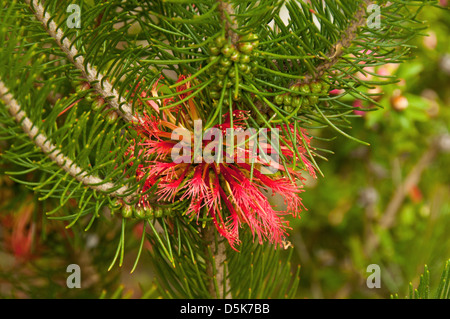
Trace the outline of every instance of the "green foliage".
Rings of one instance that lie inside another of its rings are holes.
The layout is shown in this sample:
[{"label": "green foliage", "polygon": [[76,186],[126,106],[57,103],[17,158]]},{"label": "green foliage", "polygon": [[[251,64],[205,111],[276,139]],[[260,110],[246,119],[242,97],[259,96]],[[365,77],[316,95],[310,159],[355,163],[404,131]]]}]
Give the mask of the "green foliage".
[{"label": "green foliage", "polygon": [[[293,258],[302,264],[302,277],[299,296],[311,298],[385,298],[394,293],[406,294],[409,282],[427,262],[431,270],[431,283],[437,283],[442,264],[450,255],[450,249],[447,232],[450,226],[449,185],[450,181],[448,171],[450,160],[448,151],[442,150],[429,157],[435,151],[434,140],[448,136],[450,116],[448,88],[450,84],[449,70],[443,67],[449,49],[449,10],[434,8],[423,10],[418,17],[429,22],[428,36],[410,42],[417,48],[413,50],[415,59],[400,65],[377,66],[373,71],[375,77],[380,73],[397,77],[401,82],[373,89],[381,95],[377,102],[384,108],[375,110],[370,103],[363,102],[361,108],[368,111],[351,120],[353,134],[370,143],[370,147],[362,146],[339,137],[334,140],[329,149],[334,152],[329,161],[320,164],[326,178],[308,184],[304,201],[308,211],[296,225],[292,241],[296,250]],[[395,217],[389,227],[381,227],[385,215],[395,195],[409,177],[414,176],[413,182],[405,193],[401,202],[395,210]],[[381,289],[368,289],[361,282],[367,277],[366,268],[369,264],[380,264],[382,282]],[[406,97],[409,105],[403,109],[396,109],[392,97],[396,94]],[[322,130],[321,137],[328,138],[334,134],[331,130]],[[356,99],[348,98],[347,103],[355,103]]]},{"label": "green foliage", "polygon": [[[236,299],[259,298],[294,298],[298,287],[300,266],[295,273],[292,273],[290,260],[293,250],[286,252],[268,245],[262,245],[253,241],[252,237],[248,235],[244,237],[239,252],[235,251],[230,247],[225,248],[227,244],[216,235],[209,234],[202,238],[201,234],[210,231],[206,229],[199,230],[192,225],[187,224],[180,218],[160,221],[154,225],[150,224],[153,234],[148,236],[152,247],[150,253],[152,263],[157,272],[158,291],[165,298],[198,298],[203,299],[215,296],[220,298],[231,297]],[[225,249],[227,258],[223,262],[223,268],[219,259],[224,258]],[[208,286],[208,278],[213,278],[212,283]],[[214,236],[212,242],[207,240],[210,236]],[[157,227],[162,229],[157,231]]]},{"label": "green foliage", "polygon": [[[450,260],[448,260],[445,265],[437,287],[435,294],[433,295],[430,294],[430,273],[426,264],[424,268],[424,273],[420,277],[420,281],[418,287],[414,288],[413,284],[410,282],[409,291],[409,295],[405,298],[414,299],[450,299]],[[391,296],[391,298],[399,299],[398,294]]]}]

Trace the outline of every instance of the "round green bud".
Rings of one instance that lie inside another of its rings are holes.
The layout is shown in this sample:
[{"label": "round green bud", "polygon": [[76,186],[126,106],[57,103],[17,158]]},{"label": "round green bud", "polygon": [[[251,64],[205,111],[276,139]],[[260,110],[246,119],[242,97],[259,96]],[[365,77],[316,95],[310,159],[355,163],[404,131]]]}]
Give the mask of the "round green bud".
[{"label": "round green bud", "polygon": [[236,72],[234,68],[230,68],[232,69],[229,69],[228,74],[229,77],[231,78],[235,78],[236,74]]},{"label": "round green bud", "polygon": [[275,104],[280,105],[282,105],[284,102],[284,95],[280,94],[280,95],[275,96],[274,100]]},{"label": "round green bud", "polygon": [[164,213],[163,209],[160,207],[155,207],[153,210],[154,216],[155,218],[159,218],[163,217]]},{"label": "round green bud", "polygon": [[300,90],[300,86],[297,84],[295,84],[291,86],[290,89],[294,91],[299,92]]},{"label": "round green bud", "polygon": [[90,103],[92,103],[98,96],[98,95],[91,93],[90,93],[85,96],[85,100]]},{"label": "round green bud", "polygon": [[310,88],[312,93],[320,93],[322,89],[322,84],[319,82],[314,82],[310,83]]},{"label": "round green bud", "polygon": [[91,88],[89,83],[87,82],[82,82],[76,86],[76,92],[79,93],[83,92],[90,89]]},{"label": "round green bud", "polygon": [[210,47],[210,51],[211,55],[215,56],[219,55],[221,51],[220,48],[213,46],[214,47]]},{"label": "round green bud", "polygon": [[287,113],[291,113],[294,112],[295,108],[294,107],[289,105],[285,105],[283,108]]},{"label": "round green bud", "polygon": [[134,217],[137,219],[145,219],[146,217],[146,212],[144,208],[142,207],[138,207],[134,210],[133,214],[134,212]]},{"label": "round green bud", "polygon": [[308,84],[304,84],[300,86],[300,91],[303,93],[311,93],[311,92],[310,88]]},{"label": "round green bud", "polygon": [[92,103],[92,108],[94,111],[98,111],[102,109],[102,108],[105,103],[104,99],[102,98],[96,98]]},{"label": "round green bud", "polygon": [[311,105],[310,100],[308,98],[304,98],[302,103],[302,107],[310,107]]},{"label": "round green bud", "polygon": [[164,216],[168,216],[171,217],[175,215],[174,209],[173,211],[171,208],[162,208],[163,210],[163,214]]},{"label": "round green bud", "polygon": [[317,104],[319,100],[318,96],[308,96],[308,99],[311,105],[313,105]]},{"label": "round green bud", "polygon": [[328,94],[330,89],[330,84],[326,83],[327,82],[322,82],[322,89],[321,93],[324,94]]},{"label": "round green bud", "polygon": [[249,54],[253,51],[254,47],[251,43],[245,42],[241,42],[239,45],[239,51],[244,53],[245,54]]},{"label": "round green bud", "polygon": [[237,51],[236,51],[231,55],[230,59],[235,62],[239,61],[240,60],[240,56],[241,56],[239,52]]},{"label": "round green bud", "polygon": [[242,72],[246,72],[244,71],[248,69],[246,68],[250,68],[248,64],[240,63],[238,65],[238,69]]},{"label": "round green bud", "polygon": [[227,40],[224,36],[220,36],[215,39],[215,44],[218,46],[216,47],[222,48],[226,43],[227,45]]},{"label": "round green bud", "polygon": [[150,207],[145,207],[144,210],[144,218],[148,219],[152,219],[155,215],[155,209],[149,206]]},{"label": "round green bud", "polygon": [[230,67],[232,63],[232,61],[228,58],[225,57],[220,60],[220,64],[225,67]]},{"label": "round green bud", "polygon": [[117,112],[113,111],[109,111],[111,112],[108,112],[107,117],[106,115],[107,120],[109,123],[113,123],[118,119],[118,115]]},{"label": "round green bud", "polygon": [[293,97],[292,102],[292,107],[296,109],[297,108],[300,106],[301,106],[301,104],[302,98],[298,96],[294,96],[296,97]]},{"label": "round green bud", "polygon": [[217,92],[218,91],[222,90],[220,89],[223,88],[224,84],[224,80],[220,79],[216,82],[218,88]]},{"label": "round green bud", "polygon": [[127,205],[124,205],[122,208],[121,213],[123,218],[131,218],[133,214],[133,210],[131,206]]},{"label": "round green bud", "polygon": [[292,96],[290,94],[286,94],[284,95],[284,99],[283,101],[284,105],[289,106],[292,104]]},{"label": "round green bud", "polygon": [[252,43],[255,47],[259,45],[259,38],[256,34],[250,33],[241,38],[242,41],[248,42]]},{"label": "round green bud", "polygon": [[244,54],[240,56],[240,62],[245,64],[250,62],[251,60],[251,59],[250,55]]},{"label": "round green bud", "polygon": [[235,50],[230,44],[226,44],[222,49],[221,51],[224,56],[226,57],[230,57],[234,54]]}]

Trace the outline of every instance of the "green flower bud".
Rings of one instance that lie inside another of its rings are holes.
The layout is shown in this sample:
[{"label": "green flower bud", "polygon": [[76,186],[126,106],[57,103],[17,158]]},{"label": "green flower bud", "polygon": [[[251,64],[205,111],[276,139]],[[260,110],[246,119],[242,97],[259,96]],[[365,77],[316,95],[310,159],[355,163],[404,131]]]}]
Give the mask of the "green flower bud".
[{"label": "green flower bud", "polygon": [[89,90],[91,88],[89,83],[87,82],[82,82],[76,86],[76,92],[79,93]]},{"label": "green flower bud", "polygon": [[322,82],[322,89],[321,93],[324,94],[328,94],[330,89],[330,85],[328,83],[324,82]]},{"label": "green flower bud", "polygon": [[169,216],[171,217],[175,215],[174,209],[173,211],[171,208],[163,208],[163,215],[165,216]]},{"label": "green flower bud", "polygon": [[156,213],[155,214],[156,208],[149,207],[145,207],[144,210],[144,215],[146,219],[153,219],[155,217]]},{"label": "green flower bud", "polygon": [[284,109],[287,113],[291,113],[295,111],[293,110],[295,110],[293,106],[286,105],[283,107]]},{"label": "green flower bud", "polygon": [[102,98],[96,98],[92,103],[92,108],[94,111],[98,111],[102,109],[102,108],[105,103],[104,99]]},{"label": "green flower bud", "polygon": [[231,55],[230,59],[235,62],[239,61],[241,56],[239,52],[237,51],[236,51]]},{"label": "green flower bud", "polygon": [[220,64],[225,67],[230,67],[232,63],[232,61],[228,58],[224,58],[226,57],[222,58],[220,61]]},{"label": "green flower bud", "polygon": [[305,107],[310,107],[311,105],[310,100],[307,98],[303,98],[302,107],[307,108]]},{"label": "green flower bud", "polygon": [[259,38],[256,34],[250,33],[241,38],[241,40],[247,42],[247,43],[251,43],[254,47],[257,47],[259,44]]},{"label": "green flower bud", "polygon": [[319,82],[314,82],[310,83],[310,88],[312,93],[320,93],[322,89],[322,84]]},{"label": "green flower bud", "polygon": [[253,51],[254,47],[251,43],[247,42],[243,42],[239,44],[239,51],[244,53],[245,54],[249,54]]},{"label": "green flower bud", "polygon": [[282,105],[284,102],[284,95],[280,94],[280,95],[275,96],[274,100],[275,104],[280,105]]},{"label": "green flower bud", "polygon": [[227,45],[227,40],[224,36],[220,36],[215,39],[215,44],[218,46],[216,47],[222,48],[226,43]]},{"label": "green flower bud", "polygon": [[251,60],[251,59],[250,55],[244,54],[240,56],[240,62],[245,64],[250,62]]},{"label": "green flower bud", "polygon": [[221,51],[224,56],[226,57],[230,57],[234,54],[235,50],[230,44],[226,44],[222,49]]},{"label": "green flower bud", "polygon": [[297,84],[295,84],[291,86],[290,89],[294,91],[299,92],[300,90],[300,86]]},{"label": "green flower bud", "polygon": [[285,94],[284,97],[284,101],[283,99],[284,105],[289,106],[292,104],[292,96],[289,94]]},{"label": "green flower bud", "polygon": [[308,96],[308,99],[311,105],[313,105],[317,104],[319,100],[318,96]]},{"label": "green flower bud", "polygon": [[134,211],[134,217],[137,219],[145,219],[146,217],[146,213],[144,208],[142,207],[137,207]]},{"label": "green flower bud", "polygon": [[220,48],[213,46],[214,47],[210,47],[210,51],[211,55],[215,56],[219,55],[221,51]]},{"label": "green flower bud", "polygon": [[160,207],[155,207],[153,210],[154,216],[155,218],[159,218],[163,217],[164,213],[163,209]]},{"label": "green flower bud", "polygon": [[308,84],[304,84],[300,86],[300,91],[303,93],[311,93],[311,92],[310,88]]},{"label": "green flower bud", "polygon": [[127,205],[124,205],[122,208],[121,213],[124,219],[125,218],[131,218],[133,214],[133,210],[131,206]]},{"label": "green flower bud", "polygon": [[108,122],[110,123],[114,123],[118,118],[118,114],[114,111],[110,111],[110,113],[109,111],[106,117]]},{"label": "green flower bud", "polygon": [[301,106],[301,104],[302,98],[298,96],[294,96],[296,97],[293,97],[292,102],[292,107],[296,109],[297,108],[300,106]]}]

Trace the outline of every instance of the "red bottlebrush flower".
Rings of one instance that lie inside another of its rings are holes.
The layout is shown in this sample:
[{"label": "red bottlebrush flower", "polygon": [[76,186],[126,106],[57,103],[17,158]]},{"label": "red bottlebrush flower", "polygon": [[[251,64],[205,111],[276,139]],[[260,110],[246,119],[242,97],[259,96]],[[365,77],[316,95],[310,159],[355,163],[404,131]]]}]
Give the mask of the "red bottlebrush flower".
[{"label": "red bottlebrush flower", "polygon": [[[249,111],[237,110],[223,116],[222,123],[211,128],[216,139],[196,141],[197,123],[202,123],[194,99],[187,99],[191,93],[184,92],[174,100],[187,100],[174,108],[164,108],[162,119],[144,113],[138,116],[139,120],[134,127],[142,138],[128,149],[128,154],[134,154],[138,149],[138,156],[144,161],[137,171],[137,180],[145,179],[142,190],[143,194],[153,187],[152,193],[141,196],[139,204],[143,206],[150,206],[151,202],[162,204],[173,201],[185,202],[187,207],[186,215],[195,219],[205,212],[211,217],[218,232],[227,239],[234,250],[240,241],[239,236],[239,229],[246,224],[260,243],[267,241],[281,246],[289,225],[284,216],[289,214],[297,217],[304,208],[299,194],[304,190],[296,183],[304,181],[298,168],[299,163],[309,174],[315,176],[314,167],[308,160],[306,148],[311,140],[304,129],[295,130],[293,126],[279,127],[281,144],[278,149],[267,142],[260,142],[260,148],[265,154],[278,155],[282,154],[287,160],[287,166],[265,161],[261,155],[250,151],[250,147],[257,145],[248,139],[242,144],[233,145],[237,142],[231,131],[245,130]],[[287,207],[285,211],[276,211],[264,194],[265,191],[277,193],[283,197]],[[279,171],[276,177],[266,175],[262,172],[271,165]],[[214,147],[214,158],[223,160],[209,161],[204,153]],[[191,86],[189,82],[177,88],[177,92],[187,91]],[[201,152],[200,161],[190,153],[198,147]],[[296,139],[295,145],[282,133],[288,131]],[[174,102],[162,100],[164,106]],[[153,96],[158,96],[155,87],[152,91]],[[181,76],[178,83],[186,78]],[[174,160],[173,154],[180,156]],[[206,136],[201,128],[201,135]]]},{"label": "red bottlebrush flower", "polygon": [[8,226],[11,230],[10,234],[5,235],[6,245],[13,253],[16,258],[21,261],[25,261],[33,259],[35,257],[32,251],[33,234],[35,226],[31,219],[32,215],[33,207],[32,205],[27,205],[16,214],[11,215],[9,220],[4,219],[3,223]]}]

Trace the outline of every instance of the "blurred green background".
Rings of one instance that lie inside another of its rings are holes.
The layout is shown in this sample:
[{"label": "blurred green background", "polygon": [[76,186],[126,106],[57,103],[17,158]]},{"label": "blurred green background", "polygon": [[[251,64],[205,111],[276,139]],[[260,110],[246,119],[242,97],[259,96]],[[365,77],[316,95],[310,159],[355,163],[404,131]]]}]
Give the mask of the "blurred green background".
[{"label": "blurred green background", "polygon": [[[355,112],[363,117],[351,120],[352,128],[349,132],[356,137],[370,143],[369,148],[340,136],[333,141],[324,145],[336,153],[328,157],[329,161],[318,163],[326,177],[311,181],[304,194],[304,204],[308,209],[295,224],[296,230],[292,239],[302,270],[299,297],[316,298],[386,298],[397,291],[401,297],[406,295],[410,280],[417,287],[419,276],[423,272],[424,264],[428,265],[436,288],[445,262],[450,256],[450,93],[450,11],[435,8],[424,10],[420,16],[430,24],[428,36],[415,39],[412,60],[400,65],[391,65],[375,68],[377,74],[398,76],[400,83],[370,90],[384,93],[379,102],[384,107],[373,112]],[[365,279],[371,274],[365,271],[369,264],[379,264],[381,271],[381,289],[367,289]],[[320,133],[324,137],[333,137],[335,132],[325,131]],[[352,101],[357,107],[360,101]],[[360,105],[368,109],[372,105]]]},{"label": "blurred green background", "polygon": [[[450,15],[448,10],[428,8],[420,16],[430,24],[429,34],[410,43],[414,46],[412,60],[400,66],[392,65],[375,68],[375,72],[382,75],[398,75],[400,82],[371,90],[383,94],[379,101],[385,108],[361,113],[356,111],[348,133],[371,144],[368,148],[341,136],[330,142],[325,143],[315,140],[313,145],[333,150],[334,154],[328,156],[329,162],[322,161],[318,163],[326,177],[308,181],[302,201],[309,210],[302,213],[302,218],[291,222],[293,230],[289,239],[293,246],[293,265],[302,265],[298,298],[389,298],[392,293],[406,296],[410,280],[416,287],[425,263],[430,267],[432,284],[438,282],[444,263],[450,256],[450,140],[449,133],[450,111]],[[135,273],[130,275],[140,237],[139,225],[129,225],[129,231],[135,233],[136,237],[129,236],[127,243],[129,253],[122,268],[114,267],[110,272],[106,272],[117,244],[110,244],[120,230],[112,218],[94,226],[87,234],[80,229],[66,230],[63,222],[47,219],[42,212],[46,211],[46,203],[38,201],[25,187],[15,183],[3,174],[9,164],[0,162],[0,298],[97,298],[105,290],[107,297],[141,297],[146,291],[151,297],[153,276],[147,254],[143,256]],[[65,284],[67,264],[79,263],[83,270],[83,289],[68,289]],[[368,289],[366,285],[369,264],[378,264],[381,270],[381,288]],[[338,134],[330,129],[313,133],[328,139]],[[370,109],[372,105],[360,105],[359,101],[347,100],[355,105]],[[76,206],[69,206],[65,209],[75,212]],[[446,1],[441,1],[442,6],[449,8]]]}]

